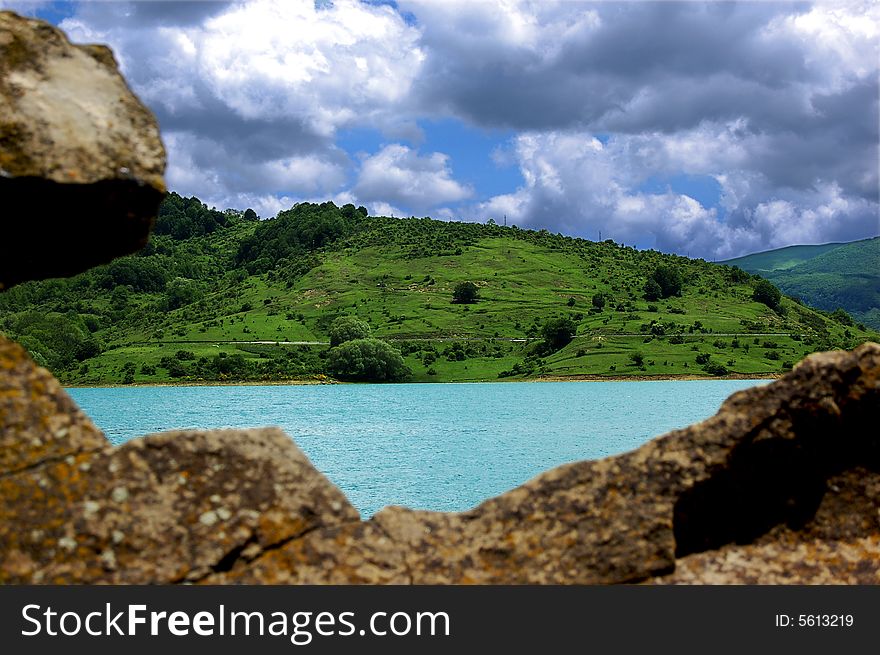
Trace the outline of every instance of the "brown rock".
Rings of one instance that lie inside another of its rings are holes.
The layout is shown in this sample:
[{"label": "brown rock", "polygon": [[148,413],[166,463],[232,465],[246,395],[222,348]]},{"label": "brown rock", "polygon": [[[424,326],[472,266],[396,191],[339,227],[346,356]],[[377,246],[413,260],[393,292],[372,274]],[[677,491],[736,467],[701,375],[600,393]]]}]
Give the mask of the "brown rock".
[{"label": "brown rock", "polygon": [[717,549],[689,555],[678,560],[675,571],[670,575],[656,578],[651,582],[660,584],[880,584],[880,472],[858,467],[831,478],[815,516],[799,529],[784,525],[777,526],[750,544],[730,544]]},{"label": "brown rock", "polygon": [[61,31],[42,21],[23,18],[9,11],[0,11],[0,192],[4,205],[0,254],[0,289],[24,280],[73,274],[140,248],[145,244],[164,189],[165,154],[155,119],[127,87],[108,48],[100,46],[74,46]]},{"label": "brown rock", "polygon": [[21,346],[13,343],[0,336],[0,476],[5,476],[82,452],[99,450],[109,445],[103,435],[79,409],[48,371],[35,365]]},{"label": "brown rock", "polygon": [[165,583],[197,580],[228,568],[321,527],[359,522],[359,515],[338,489],[317,472],[288,436],[273,428],[241,431],[175,432],[149,436],[113,449],[77,455],[0,479],[0,553],[0,582],[68,583],[72,582]]}]

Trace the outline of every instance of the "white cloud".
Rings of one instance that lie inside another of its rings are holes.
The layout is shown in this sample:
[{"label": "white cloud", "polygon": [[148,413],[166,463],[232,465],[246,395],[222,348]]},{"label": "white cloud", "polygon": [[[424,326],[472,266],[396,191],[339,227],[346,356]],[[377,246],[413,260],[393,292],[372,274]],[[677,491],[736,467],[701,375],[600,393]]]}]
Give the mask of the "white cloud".
[{"label": "white cloud", "polygon": [[[257,0],[231,3],[82,3],[63,26],[75,40],[106,42],[113,47],[132,86],[157,113],[169,148],[169,184],[217,203],[249,203],[268,216],[281,202],[328,197],[367,205],[373,213],[490,216],[592,237],[599,231],[622,241],[707,256],[723,256],[796,242],[858,238],[878,233],[878,73],[880,69],[880,4],[866,1],[805,4],[696,2],[590,3],[544,0],[399,0],[399,8],[350,0]],[[512,129],[517,136],[491,155],[497,163],[517,165],[524,185],[479,203],[480,192],[455,179],[448,156],[414,149],[430,138],[430,118],[457,119],[475,127]],[[670,190],[649,194],[639,189],[648,178],[682,174],[712,176],[721,186],[720,208],[702,206],[694,199]],[[392,143],[368,153],[345,153],[336,143],[340,129],[373,127]]]},{"label": "white cloud", "polygon": [[353,194],[363,202],[378,203],[390,203],[406,207],[410,211],[425,213],[442,204],[459,202],[471,196],[472,190],[453,179],[447,156],[443,153],[435,152],[422,156],[415,150],[400,144],[389,144],[374,155],[363,159],[358,179],[353,189]]},{"label": "white cloud", "polygon": [[[513,193],[498,195],[475,207],[477,214],[498,219],[503,215],[523,227],[544,228],[595,238],[598,232],[619,242],[712,258],[727,258],[748,252],[796,243],[815,243],[859,238],[877,229],[878,203],[845,193],[838,183],[818,180],[806,189],[774,189],[761,173],[733,168],[763,154],[763,141],[745,139],[742,149],[724,147],[727,140],[739,127],[735,125],[705,126],[680,136],[662,134],[612,137],[604,146],[589,132],[550,132],[522,134],[511,144],[525,183]],[[683,173],[713,176],[721,186],[723,211],[704,206],[687,194],[672,192],[650,193],[639,190],[642,184],[656,174]]]}]

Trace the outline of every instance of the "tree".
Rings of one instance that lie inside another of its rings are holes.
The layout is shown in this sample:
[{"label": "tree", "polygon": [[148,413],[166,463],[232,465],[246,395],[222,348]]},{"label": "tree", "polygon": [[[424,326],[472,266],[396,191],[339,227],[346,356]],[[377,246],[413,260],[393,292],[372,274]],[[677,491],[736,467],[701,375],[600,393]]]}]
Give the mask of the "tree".
[{"label": "tree", "polygon": [[330,373],[341,379],[361,381],[388,382],[400,381],[408,377],[411,373],[398,350],[382,340],[368,338],[348,341],[330,350],[327,360],[327,367]]},{"label": "tree", "polygon": [[472,281],[463,281],[456,285],[453,292],[453,303],[468,304],[475,303],[479,296],[479,289]]},{"label": "tree", "polygon": [[[645,290],[647,300],[655,300],[672,296],[680,296],[683,282],[683,278],[679,269],[673,266],[665,265],[661,264],[656,267],[649,277],[649,281],[652,279],[660,290],[659,296],[654,298],[648,297],[649,286],[647,283]],[[652,285],[651,291],[655,291]]]},{"label": "tree", "polygon": [[840,307],[833,311],[830,316],[839,323],[840,323],[846,326],[853,326],[854,322],[852,318],[844,309]]},{"label": "tree", "polygon": [[630,359],[635,366],[640,367],[644,365],[644,357],[643,353],[637,351],[630,354]]},{"label": "tree", "polygon": [[777,287],[765,279],[760,279],[755,286],[752,298],[756,301],[764,304],[774,310],[779,307],[781,300],[781,293]]},{"label": "tree", "polygon": [[572,320],[568,318],[557,318],[546,321],[542,327],[541,331],[545,346],[551,351],[559,350],[570,342],[576,332],[576,327]]},{"label": "tree", "polygon": [[202,295],[202,291],[198,283],[193,280],[181,277],[177,277],[167,284],[166,295],[169,309],[175,309],[192,303],[200,299]]},{"label": "tree", "polygon": [[371,335],[371,328],[367,323],[353,316],[343,316],[334,321],[329,331],[331,347],[336,347],[346,342],[358,339],[368,339]]},{"label": "tree", "polygon": [[606,303],[606,295],[600,292],[593,295],[592,300],[592,305],[602,311]]},{"label": "tree", "polygon": [[651,277],[649,277],[645,284],[644,295],[645,299],[650,301],[659,300],[662,294],[662,290],[659,284]]}]

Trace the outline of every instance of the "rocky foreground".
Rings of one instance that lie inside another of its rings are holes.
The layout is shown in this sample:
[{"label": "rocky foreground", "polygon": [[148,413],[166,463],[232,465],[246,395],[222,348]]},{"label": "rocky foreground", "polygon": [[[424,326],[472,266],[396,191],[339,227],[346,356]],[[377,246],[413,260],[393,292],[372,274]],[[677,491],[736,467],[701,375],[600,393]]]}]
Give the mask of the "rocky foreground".
[{"label": "rocky foreground", "polygon": [[[46,370],[36,366],[21,347],[0,337],[0,583],[623,583],[879,583],[880,572],[880,345],[866,344],[853,351],[814,354],[773,384],[734,393],[712,419],[660,437],[623,456],[560,466],[466,513],[431,513],[390,506],[364,522],[342,493],[315,469],[290,438],[274,428],[151,435],[113,448]],[[107,49],[70,45],[62,33],[44,23],[0,11],[0,191],[13,207],[0,227],[0,288],[29,279],[74,273],[136,249],[145,240],[163,190],[164,155],[154,119],[125,86]]]}]

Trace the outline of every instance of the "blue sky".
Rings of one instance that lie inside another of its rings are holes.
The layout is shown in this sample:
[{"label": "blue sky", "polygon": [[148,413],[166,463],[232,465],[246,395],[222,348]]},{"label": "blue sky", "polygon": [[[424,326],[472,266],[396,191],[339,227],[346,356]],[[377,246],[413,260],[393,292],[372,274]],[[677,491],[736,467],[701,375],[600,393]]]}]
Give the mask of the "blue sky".
[{"label": "blue sky", "polygon": [[110,44],[131,86],[158,116],[168,152],[168,187],[218,207],[253,208],[265,218],[303,199],[364,204],[374,213],[485,221],[504,217],[520,226],[595,238],[599,233],[623,243],[715,259],[794,244],[850,240],[878,235],[878,62],[880,58],[880,12],[877,3],[857,0],[830,3],[598,2],[511,0],[400,0],[393,2],[262,0],[243,2],[28,2],[0,0],[0,4],[57,24],[75,41]]}]

